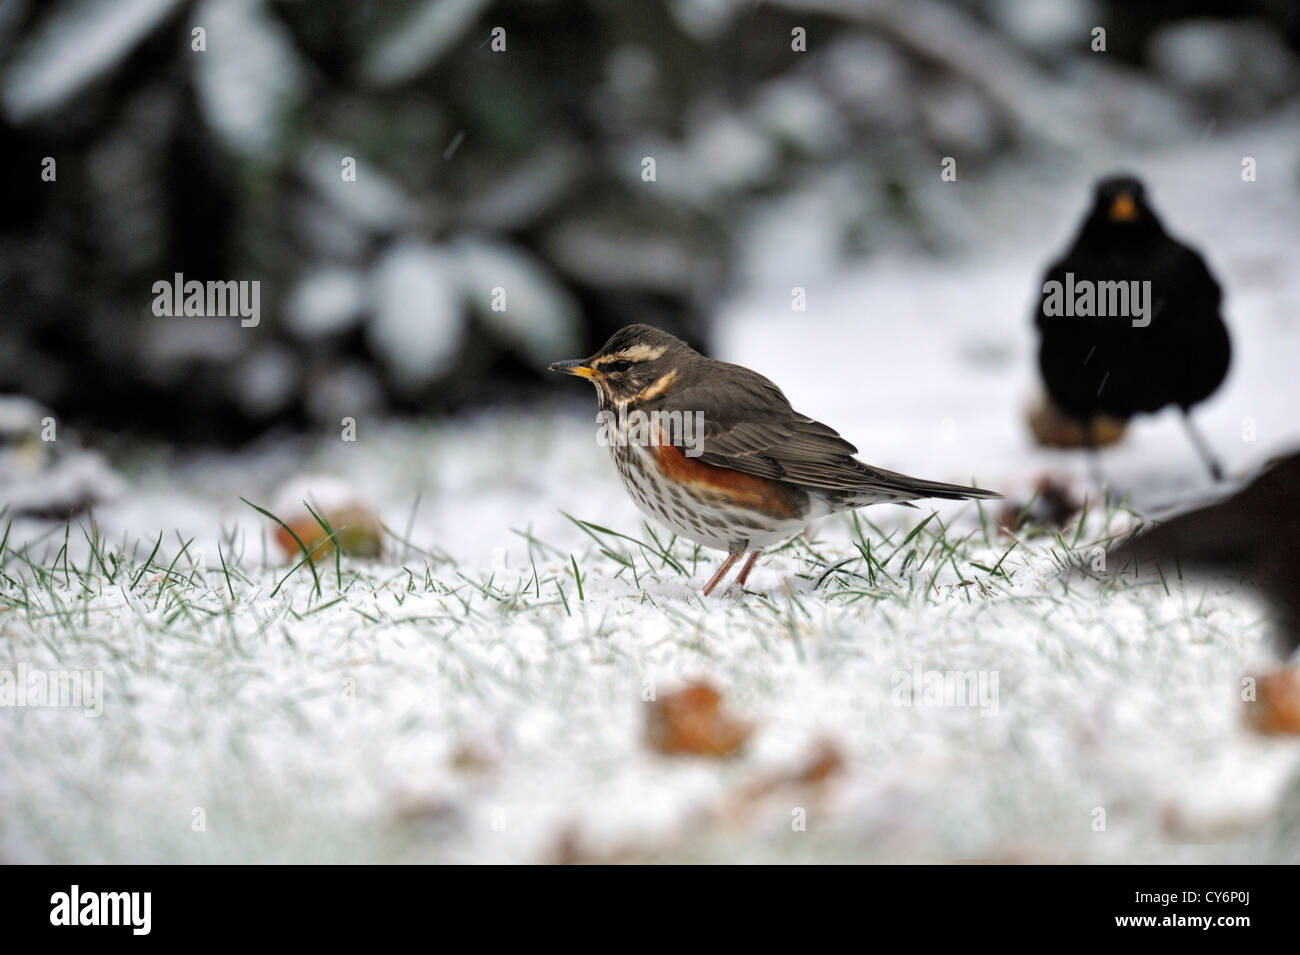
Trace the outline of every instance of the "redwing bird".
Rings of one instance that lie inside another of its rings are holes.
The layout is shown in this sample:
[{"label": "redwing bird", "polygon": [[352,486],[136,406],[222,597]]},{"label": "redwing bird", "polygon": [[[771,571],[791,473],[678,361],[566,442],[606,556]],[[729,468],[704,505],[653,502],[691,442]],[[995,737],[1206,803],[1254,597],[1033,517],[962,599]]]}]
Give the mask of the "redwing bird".
[{"label": "redwing bird", "polygon": [[[1123,421],[1142,413],[1153,413],[1171,404],[1179,408],[1190,438],[1216,481],[1222,478],[1221,468],[1192,424],[1189,410],[1214,392],[1226,376],[1232,347],[1221,313],[1221,289],[1198,252],[1168,235],[1148,202],[1143,184],[1132,176],[1114,176],[1097,183],[1094,202],[1070,250],[1047,269],[1035,321],[1040,333],[1039,368],[1051,400],[1066,414],[1086,424],[1103,415]],[[1131,314],[1134,297],[1143,293],[1142,282],[1150,282],[1145,315],[1133,321],[1131,315],[1095,315],[1103,301],[1129,301]],[[1075,292],[1093,296],[1090,304],[1074,297]],[[1062,304],[1073,314],[1060,314]]]},{"label": "redwing bird", "polygon": [[1272,602],[1280,615],[1278,633],[1282,650],[1288,655],[1300,645],[1300,452],[1272,461],[1248,486],[1224,500],[1180,514],[1123,544],[1108,555],[1109,566],[1117,573],[1140,572],[1163,563],[1171,576],[1184,573],[1238,574],[1247,578]]},{"label": "redwing bird", "polygon": [[[589,379],[596,387],[611,456],[632,499],[644,514],[700,545],[727,552],[727,557],[702,590],[708,596],[742,555],[750,553],[736,580],[743,587],[761,551],[793,537],[817,517],[870,504],[926,498],[998,498],[993,491],[917,479],[866,465],[852,457],[857,449],[831,428],[795,411],[776,384],[750,369],[705,357],[676,337],[647,325],[630,325],[618,331],[591,358],[553,363],[549,369]],[[690,442],[692,426],[698,428],[698,442]],[[638,432],[638,422],[652,422]]]}]

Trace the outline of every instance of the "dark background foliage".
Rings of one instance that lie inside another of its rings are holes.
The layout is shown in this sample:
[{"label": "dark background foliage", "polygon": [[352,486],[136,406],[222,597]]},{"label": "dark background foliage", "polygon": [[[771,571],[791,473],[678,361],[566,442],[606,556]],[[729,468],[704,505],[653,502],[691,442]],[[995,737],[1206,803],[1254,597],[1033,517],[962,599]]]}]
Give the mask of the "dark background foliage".
[{"label": "dark background foliage", "polygon": [[[1290,100],[1296,93],[1300,8],[1286,2],[1025,3],[756,3],[479,0],[370,4],[325,0],[153,0],[29,2],[0,2],[0,168],[6,191],[0,227],[0,390],[31,395],[82,426],[190,441],[242,442],[275,425],[307,426],[363,411],[433,412],[533,394],[546,360],[590,352],[617,326],[645,320],[707,345],[709,305],[735,281],[734,243],[746,220],[770,198],[830,167],[848,174],[864,201],[824,223],[838,247],[855,256],[904,245],[942,255],[957,241],[941,209],[917,200],[917,183],[934,178],[940,157],[956,153],[970,169],[1036,150],[1066,149],[1078,111],[1123,142],[1194,133],[1203,123],[1230,124]],[[252,330],[229,320],[155,318],[150,286],[180,271],[187,279],[260,280],[262,322]],[[1092,24],[1109,31],[1104,58],[1087,47]],[[512,295],[506,316],[488,306],[495,285]],[[342,157],[358,161],[358,182],[341,181]],[[794,27],[807,29],[808,53],[791,51]],[[641,181],[644,156],[657,159],[657,182]],[[1063,92],[1059,108],[1041,109],[1042,90]],[[40,180],[43,158],[57,160],[57,181]],[[206,29],[206,52],[192,50],[192,28]],[[505,29],[506,51],[492,49],[493,29]]]}]

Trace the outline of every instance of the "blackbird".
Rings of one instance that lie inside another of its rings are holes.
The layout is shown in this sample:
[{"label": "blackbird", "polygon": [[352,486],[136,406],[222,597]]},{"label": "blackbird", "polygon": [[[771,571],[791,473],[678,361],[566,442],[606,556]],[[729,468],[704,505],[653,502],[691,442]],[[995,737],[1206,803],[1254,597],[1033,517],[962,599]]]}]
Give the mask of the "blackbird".
[{"label": "blackbird", "polygon": [[1279,614],[1278,634],[1283,652],[1288,655],[1300,645],[1300,452],[1272,460],[1248,486],[1233,495],[1212,504],[1179,515],[1126,542],[1108,555],[1108,565],[1117,573],[1139,572],[1162,563],[1173,573],[1204,573],[1237,574],[1247,578],[1273,603]]},{"label": "blackbird", "polygon": [[1229,368],[1231,345],[1221,313],[1222,290],[1198,252],[1169,235],[1149,204],[1143,184],[1134,176],[1122,175],[1103,179],[1096,185],[1094,201],[1069,251],[1046,270],[1035,320],[1040,336],[1039,369],[1052,402],[1068,415],[1088,425],[1101,415],[1122,421],[1172,405],[1179,407],[1188,434],[1214,479],[1220,481],[1223,471],[1192,423],[1189,410],[1217,390]]}]

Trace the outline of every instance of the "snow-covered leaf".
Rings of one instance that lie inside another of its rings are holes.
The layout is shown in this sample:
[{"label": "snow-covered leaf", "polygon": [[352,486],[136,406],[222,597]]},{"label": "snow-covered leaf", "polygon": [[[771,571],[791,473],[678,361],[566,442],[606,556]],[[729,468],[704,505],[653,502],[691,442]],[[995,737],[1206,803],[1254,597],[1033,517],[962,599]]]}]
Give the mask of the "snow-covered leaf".
[{"label": "snow-covered leaf", "polygon": [[328,267],[318,269],[304,276],[292,290],[286,308],[289,328],[301,338],[309,339],[345,331],[355,325],[365,308],[365,288],[363,276],[355,270],[341,267]]},{"label": "snow-covered leaf", "polygon": [[377,265],[372,277],[372,294],[374,313],[367,327],[367,336],[371,345],[382,357],[400,388],[416,389],[438,378],[448,370],[459,346],[463,325],[463,316],[451,263],[444,252],[424,242],[406,241],[387,252]]},{"label": "snow-covered leaf", "polygon": [[[408,202],[400,189],[381,173],[358,156],[355,148],[332,142],[316,142],[309,146],[302,163],[304,172],[316,188],[349,220],[358,225],[377,231],[392,229],[409,221]],[[350,159],[355,165],[355,176],[344,180],[344,159]]]},{"label": "snow-covered leaf", "polygon": [[362,71],[367,80],[377,85],[391,85],[399,83],[432,65],[451,45],[459,39],[488,4],[488,0],[427,0],[417,10],[370,48],[363,62]]},{"label": "snow-covered leaf", "polygon": [[266,345],[246,356],[233,368],[230,383],[231,396],[248,413],[258,417],[267,418],[284,410],[292,401],[298,389],[301,376],[301,368],[298,358],[291,349],[280,345]]},{"label": "snow-covered leaf", "polygon": [[458,280],[466,298],[493,332],[534,364],[540,366],[572,353],[579,345],[578,306],[570,295],[536,262],[514,246],[486,239],[465,237],[452,244]]},{"label": "snow-covered leaf", "polygon": [[13,122],[23,122],[41,113],[56,109],[92,81],[117,64],[179,5],[179,0],[82,0],[57,10],[43,22],[34,38],[5,72],[3,79],[5,111]]},{"label": "snow-covered leaf", "polygon": [[210,125],[226,145],[238,153],[257,154],[271,147],[283,125],[281,114],[301,97],[304,85],[303,70],[286,30],[267,15],[259,0],[206,0],[195,9],[194,24],[206,30],[206,52],[194,52],[197,87],[204,113]]}]

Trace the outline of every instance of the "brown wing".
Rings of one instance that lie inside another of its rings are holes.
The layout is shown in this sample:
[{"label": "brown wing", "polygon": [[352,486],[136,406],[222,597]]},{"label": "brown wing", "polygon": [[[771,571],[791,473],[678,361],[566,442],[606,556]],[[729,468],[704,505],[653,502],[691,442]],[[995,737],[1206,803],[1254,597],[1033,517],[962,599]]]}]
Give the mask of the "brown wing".
[{"label": "brown wing", "polygon": [[703,463],[812,488],[889,498],[938,497],[957,499],[999,496],[994,492],[919,479],[866,465],[853,457],[858,449],[830,427],[795,411],[779,388],[764,376],[740,366],[713,361],[710,373],[693,383],[685,383],[673,389],[666,406],[685,412],[702,412],[704,419]]}]

